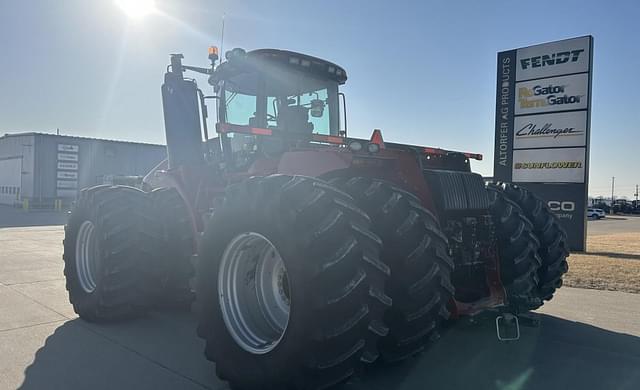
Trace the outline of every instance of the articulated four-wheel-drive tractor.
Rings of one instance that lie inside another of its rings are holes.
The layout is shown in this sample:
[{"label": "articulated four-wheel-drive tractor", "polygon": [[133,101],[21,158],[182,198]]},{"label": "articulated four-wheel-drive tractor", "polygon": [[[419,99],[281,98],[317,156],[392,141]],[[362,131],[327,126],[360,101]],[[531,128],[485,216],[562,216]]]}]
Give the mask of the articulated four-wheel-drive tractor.
[{"label": "articulated four-wheel-drive tractor", "polygon": [[[209,68],[182,65],[182,55],[171,55],[162,91],[168,158],[145,177],[143,189],[104,185],[83,189],[68,222],[64,244],[65,275],[71,303],[82,319],[98,322],[118,320],[139,315],[149,308],[194,306],[199,318],[198,334],[206,341],[205,356],[216,364],[217,375],[239,389],[318,389],[342,383],[368,363],[397,361],[413,356],[435,339],[446,321],[495,310],[498,329],[515,318],[551,299],[567,269],[566,235],[543,201],[523,188],[507,183],[486,184],[481,176],[470,171],[470,159],[482,159],[482,155],[385,142],[377,129],[369,141],[347,137],[344,96],[338,89],[347,79],[344,68],[318,58],[283,50],[231,50],[219,65],[217,49],[211,48]],[[185,75],[186,71],[206,74],[216,94],[207,96]],[[216,102],[216,137],[209,137],[206,101]]]}]

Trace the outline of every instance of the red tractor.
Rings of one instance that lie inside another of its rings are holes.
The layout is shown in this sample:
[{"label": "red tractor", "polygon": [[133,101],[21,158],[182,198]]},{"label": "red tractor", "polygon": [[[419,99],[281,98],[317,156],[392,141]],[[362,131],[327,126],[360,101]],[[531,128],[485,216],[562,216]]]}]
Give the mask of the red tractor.
[{"label": "red tractor", "polygon": [[[567,236],[543,201],[523,188],[505,183],[486,185],[482,177],[470,171],[470,160],[483,158],[476,154],[385,142],[377,129],[369,140],[347,137],[344,96],[338,89],[347,79],[345,70],[336,64],[300,53],[269,49],[249,51],[234,48],[219,65],[217,49],[211,48],[209,68],[182,65],[182,55],[172,55],[162,90],[168,158],[145,177],[143,190],[125,186],[99,186],[83,189],[68,222],[64,244],[65,273],[71,304],[82,319],[101,323],[139,315],[150,308],[194,305],[199,317],[198,333],[206,342],[205,356],[216,364],[216,374],[237,389],[319,389],[343,382],[368,363],[399,361],[420,353],[448,320],[494,310],[503,321],[538,307],[551,298],[567,270]],[[207,96],[184,73],[188,71],[206,74],[216,94]],[[206,100],[215,100],[217,137],[209,138]]]}]

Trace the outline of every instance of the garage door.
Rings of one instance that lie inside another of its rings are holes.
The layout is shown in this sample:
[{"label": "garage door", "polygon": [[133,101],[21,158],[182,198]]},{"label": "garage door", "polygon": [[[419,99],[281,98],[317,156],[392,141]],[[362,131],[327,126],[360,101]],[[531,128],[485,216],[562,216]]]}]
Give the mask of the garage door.
[{"label": "garage door", "polygon": [[0,204],[7,204],[12,205],[19,202],[21,189],[22,158],[16,158],[0,159]]}]

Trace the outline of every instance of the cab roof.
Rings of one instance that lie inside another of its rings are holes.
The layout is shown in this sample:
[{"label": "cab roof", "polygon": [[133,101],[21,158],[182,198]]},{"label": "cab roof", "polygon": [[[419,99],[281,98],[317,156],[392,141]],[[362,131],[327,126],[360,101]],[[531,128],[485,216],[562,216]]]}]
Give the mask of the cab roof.
[{"label": "cab roof", "polygon": [[[253,50],[246,53],[247,59],[251,60],[264,61],[307,73],[320,78],[333,80],[343,85],[346,81],[347,77],[345,69],[334,63],[319,58],[304,54],[286,50],[264,48]],[[219,66],[221,73],[225,73],[225,68],[232,67],[233,59],[228,59]]]}]

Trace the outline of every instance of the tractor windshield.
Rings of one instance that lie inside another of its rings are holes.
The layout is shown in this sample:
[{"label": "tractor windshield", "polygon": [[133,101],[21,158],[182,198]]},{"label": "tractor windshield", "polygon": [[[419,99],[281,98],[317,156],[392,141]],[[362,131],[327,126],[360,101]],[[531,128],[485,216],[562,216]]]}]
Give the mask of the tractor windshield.
[{"label": "tractor windshield", "polygon": [[228,123],[263,128],[273,128],[287,131],[326,134],[338,134],[338,82],[313,77],[301,72],[271,66],[267,71],[243,72],[227,78],[221,82],[221,100],[220,121]]}]

